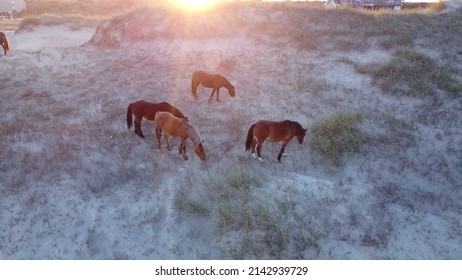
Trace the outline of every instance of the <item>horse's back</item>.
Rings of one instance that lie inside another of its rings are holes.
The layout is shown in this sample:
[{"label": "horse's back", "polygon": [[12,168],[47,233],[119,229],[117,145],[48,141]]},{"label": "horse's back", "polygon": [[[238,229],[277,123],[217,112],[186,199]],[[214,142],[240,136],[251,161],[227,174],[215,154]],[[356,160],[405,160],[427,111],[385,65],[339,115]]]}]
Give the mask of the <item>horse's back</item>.
[{"label": "horse's back", "polygon": [[160,111],[156,113],[154,119],[158,124],[159,122],[159,124],[163,122],[170,116],[167,115],[171,115],[171,113],[163,111]]},{"label": "horse's back", "polygon": [[265,137],[265,138],[269,135],[270,129],[270,127],[273,122],[274,121],[264,120],[260,120],[254,124],[253,132],[257,137],[260,136]]},{"label": "horse's back", "polygon": [[194,71],[192,76],[192,80],[197,83],[201,83],[203,86],[208,87],[209,85],[213,85],[213,74],[211,74],[207,72],[202,70],[197,70],[199,71]]},{"label": "horse's back", "polygon": [[186,119],[186,118],[182,112],[176,107],[167,102],[162,102],[157,104],[158,109],[156,110],[161,111],[170,112],[170,113],[179,118],[181,118]]},{"label": "horse's back", "polygon": [[210,76],[211,74],[203,70],[198,70],[193,72],[192,77],[194,79],[200,79],[204,77]]},{"label": "horse's back", "polygon": [[164,111],[160,111],[155,114],[156,127],[158,128],[162,128],[166,134],[173,136],[183,136],[185,132],[185,128],[188,124],[188,122],[183,118],[179,118],[175,116],[169,112]]},{"label": "horse's back", "polygon": [[184,118],[179,118],[175,116],[171,113],[167,111],[158,111],[155,115],[154,119],[159,125],[163,125],[168,124],[177,125],[182,123],[186,121]]},{"label": "horse's back", "polygon": [[293,137],[290,134],[292,123],[291,121],[285,120],[280,122],[276,121],[264,120],[255,123],[254,134],[262,140],[265,139],[272,142],[282,141],[281,140],[286,137]]}]

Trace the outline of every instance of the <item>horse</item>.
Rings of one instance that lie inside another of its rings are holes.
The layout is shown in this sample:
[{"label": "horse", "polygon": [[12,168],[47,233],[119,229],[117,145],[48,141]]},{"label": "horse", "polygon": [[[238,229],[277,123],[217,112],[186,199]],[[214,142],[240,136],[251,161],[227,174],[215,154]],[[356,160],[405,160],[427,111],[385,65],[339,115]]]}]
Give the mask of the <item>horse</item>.
[{"label": "horse", "polygon": [[[305,129],[297,122],[289,120],[284,120],[280,122],[265,120],[260,120],[250,126],[247,134],[246,145],[246,151],[251,151],[252,158],[258,158],[259,162],[263,162],[261,155],[261,149],[265,140],[272,142],[278,142],[282,141],[283,143],[277,158],[278,162],[281,162],[281,158],[284,154],[285,148],[294,136],[297,137],[299,144],[302,144],[307,130]],[[257,144],[257,155],[255,155],[255,147]]]},{"label": "horse", "polygon": [[233,85],[223,76],[219,74],[211,74],[201,70],[197,71],[194,71],[192,75],[191,84],[191,88],[192,94],[196,99],[198,98],[197,93],[197,89],[200,84],[207,88],[213,88],[210,96],[209,101],[211,101],[214,94],[216,93],[216,98],[219,102],[219,91],[221,87],[225,87],[227,89],[230,96],[233,97],[235,96],[235,90]]},{"label": "horse", "polygon": [[135,102],[128,105],[127,112],[127,124],[129,131],[132,124],[132,114],[135,115],[134,125],[135,129],[135,134],[139,135],[141,138],[145,138],[141,130],[141,122],[143,117],[148,120],[154,121],[156,113],[160,111],[164,111],[169,112],[176,116],[180,118],[187,119],[179,109],[170,104],[166,102],[156,103],[151,103],[144,100],[140,100]]},{"label": "horse", "polygon": [[3,48],[4,50],[4,54],[5,56],[10,49],[10,46],[7,38],[5,33],[1,32],[0,33],[0,44]]},{"label": "horse", "polygon": [[179,149],[179,153],[183,155],[183,160],[188,160],[188,157],[186,155],[186,140],[189,138],[193,142],[196,155],[202,160],[206,160],[206,155],[200,138],[191,124],[184,119],[175,117],[174,115],[168,112],[157,112],[155,117],[156,129],[156,137],[158,141],[158,149],[162,148],[161,147],[161,137],[162,129],[164,132],[164,136],[168,151],[172,151],[171,150],[168,140],[169,136],[175,136],[181,138],[181,143]]}]

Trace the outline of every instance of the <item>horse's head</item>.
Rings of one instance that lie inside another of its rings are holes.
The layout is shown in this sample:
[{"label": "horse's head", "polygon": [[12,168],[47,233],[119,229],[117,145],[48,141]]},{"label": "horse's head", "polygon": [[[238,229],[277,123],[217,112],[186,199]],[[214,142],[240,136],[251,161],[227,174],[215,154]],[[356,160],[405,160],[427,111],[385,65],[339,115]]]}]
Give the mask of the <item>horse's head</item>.
[{"label": "horse's head", "polygon": [[299,130],[297,134],[297,138],[299,142],[299,144],[303,144],[304,138],[306,134],[307,129],[302,129],[304,128],[300,127],[301,129]]},{"label": "horse's head", "polygon": [[232,97],[236,96],[235,95],[235,90],[234,86],[230,85],[230,87],[228,89],[229,95]]},{"label": "horse's head", "polygon": [[199,157],[202,160],[206,160],[206,156],[205,151],[203,147],[202,143],[198,143],[200,144],[195,147],[195,152]]}]

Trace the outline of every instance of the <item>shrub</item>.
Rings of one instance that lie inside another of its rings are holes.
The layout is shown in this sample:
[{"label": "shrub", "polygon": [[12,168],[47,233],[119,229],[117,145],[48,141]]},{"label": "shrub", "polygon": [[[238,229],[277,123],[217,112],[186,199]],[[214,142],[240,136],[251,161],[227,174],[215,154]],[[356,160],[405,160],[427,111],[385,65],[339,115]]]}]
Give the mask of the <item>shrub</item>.
[{"label": "shrub", "polygon": [[332,116],[318,121],[314,123],[311,129],[311,137],[312,137],[310,145],[313,150],[319,152],[322,156],[336,165],[340,164],[342,156],[347,153],[356,153],[360,151],[363,142],[359,128],[357,126],[361,118],[361,115],[357,113],[345,112],[339,112]]}]

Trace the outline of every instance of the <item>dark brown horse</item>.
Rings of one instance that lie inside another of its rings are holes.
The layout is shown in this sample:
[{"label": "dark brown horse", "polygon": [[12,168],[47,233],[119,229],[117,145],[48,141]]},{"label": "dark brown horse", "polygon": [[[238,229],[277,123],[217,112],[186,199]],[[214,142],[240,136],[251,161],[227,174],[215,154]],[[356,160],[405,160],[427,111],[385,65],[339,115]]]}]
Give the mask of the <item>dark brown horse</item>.
[{"label": "dark brown horse", "polygon": [[143,117],[148,120],[154,121],[156,113],[160,111],[164,111],[169,112],[178,117],[186,119],[188,118],[184,116],[179,109],[170,104],[166,102],[156,103],[151,103],[144,100],[140,100],[135,102],[128,105],[127,112],[127,124],[129,131],[132,124],[132,113],[135,117],[134,124],[135,130],[135,134],[139,135],[140,137],[145,138],[141,130],[141,124]]},{"label": "dark brown horse", "polygon": [[221,87],[227,88],[228,92],[231,97],[235,97],[235,92],[234,87],[225,77],[219,74],[211,74],[201,70],[195,71],[192,75],[191,88],[193,96],[197,99],[197,89],[200,84],[207,88],[213,88],[210,96],[209,101],[211,101],[214,94],[216,93],[217,101],[219,101],[219,91]]},{"label": "dark brown horse", "polygon": [[[264,141],[267,140],[271,142],[278,142],[283,141],[281,149],[277,158],[279,162],[284,154],[285,148],[294,136],[296,136],[300,144],[302,144],[307,130],[303,128],[298,122],[287,120],[279,122],[265,120],[261,120],[251,126],[248,131],[246,143],[246,151],[250,150],[253,157],[258,159],[260,162],[264,162],[261,156],[261,149]],[[255,147],[257,144],[257,155],[255,155]]]},{"label": "dark brown horse", "polygon": [[164,132],[164,136],[168,151],[172,150],[171,149],[168,140],[169,136],[175,136],[181,138],[181,142],[180,146],[179,151],[183,156],[184,160],[188,160],[188,157],[186,155],[186,139],[190,138],[193,143],[195,148],[195,152],[202,160],[206,160],[206,157],[202,142],[192,125],[182,118],[178,118],[168,112],[158,112],[155,117],[156,129],[156,135],[158,142],[158,148],[161,149],[161,135],[162,129]]},{"label": "dark brown horse", "polygon": [[5,34],[6,33],[0,32],[0,45],[3,47],[5,56],[10,49],[10,46],[7,38]]}]

